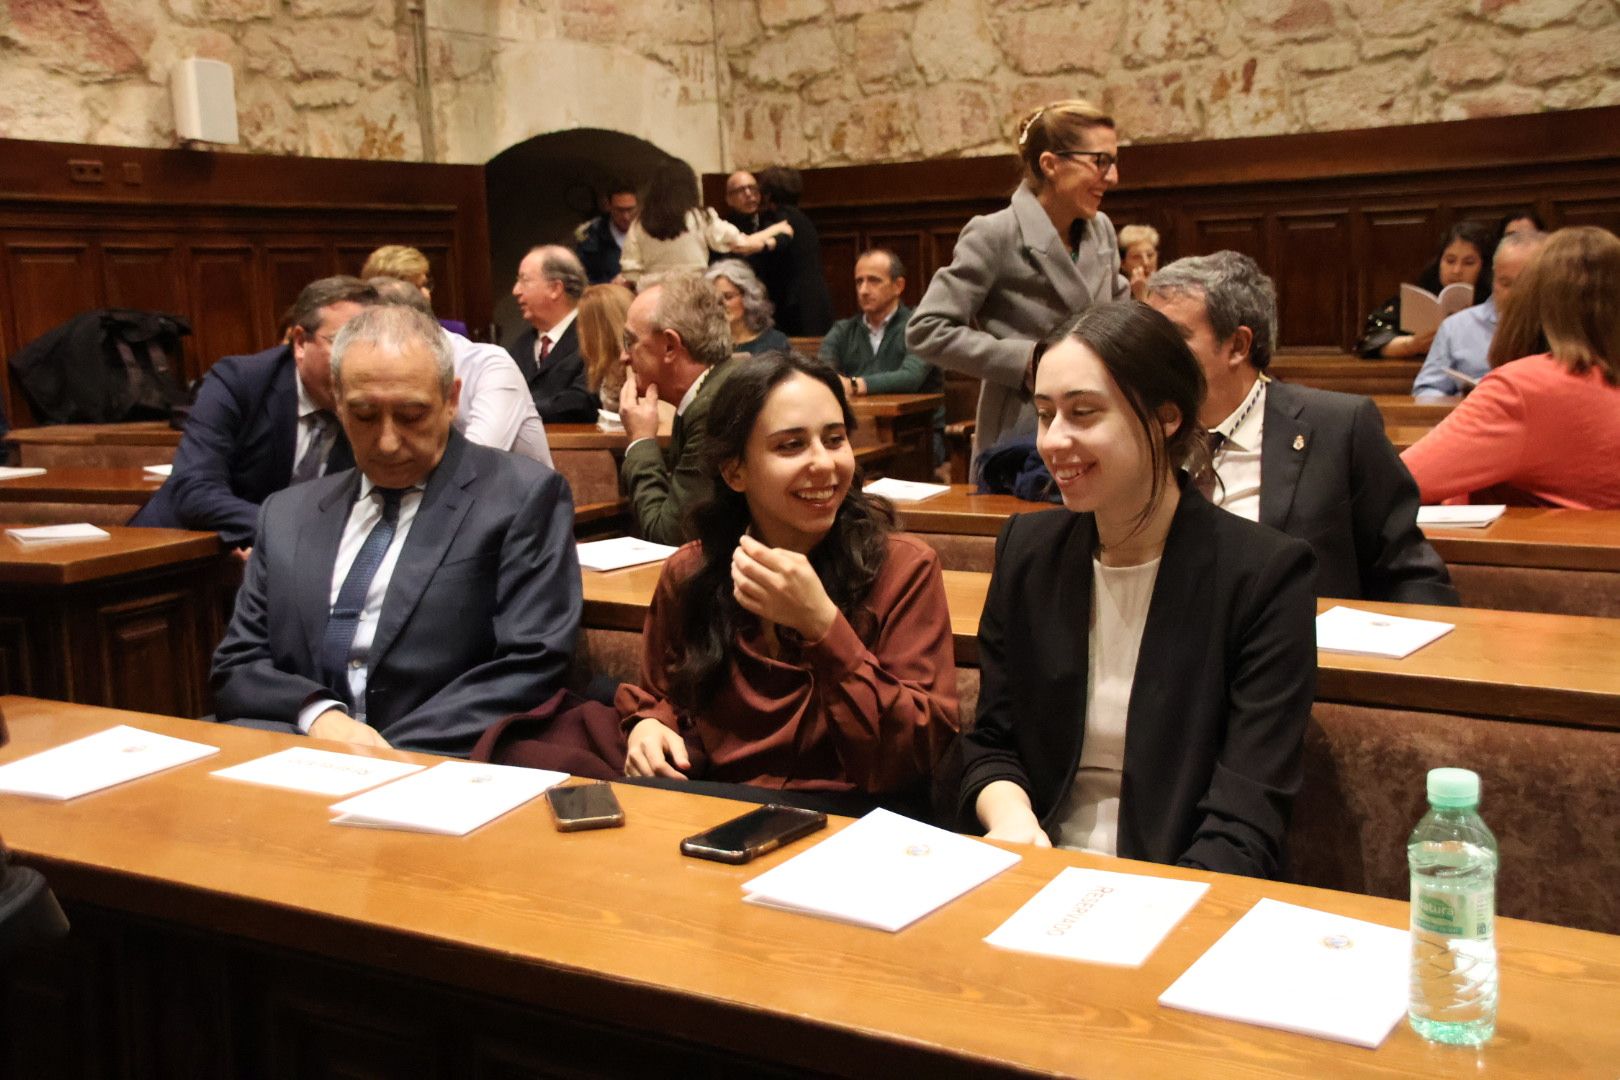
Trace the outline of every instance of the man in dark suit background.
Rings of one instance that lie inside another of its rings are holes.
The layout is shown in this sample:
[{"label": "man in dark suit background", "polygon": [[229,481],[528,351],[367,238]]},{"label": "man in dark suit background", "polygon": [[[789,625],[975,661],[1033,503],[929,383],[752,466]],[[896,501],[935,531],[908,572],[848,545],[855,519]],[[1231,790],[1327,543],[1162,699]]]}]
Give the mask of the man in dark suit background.
[{"label": "man in dark suit background", "polygon": [[321,738],[463,756],[496,718],[532,707],[560,687],[573,650],[582,604],[569,486],[558,473],[534,460],[470,443],[451,426],[460,394],[450,350],[434,319],[411,308],[393,305],[369,308],[339,334],[332,363],[339,410],[358,468],[290,488],[267,499],[229,631],[214,656],[212,680],[219,720],[300,730]]},{"label": "man in dark suit background", "polygon": [[1272,381],[1265,373],[1276,341],[1276,294],[1272,283],[1249,256],[1223,250],[1212,255],[1183,258],[1157,271],[1149,281],[1147,301],[1179,327],[1205,372],[1208,390],[1200,420],[1211,433],[1218,484],[1211,498],[1227,510],[1310,542],[1318,557],[1318,596],[1451,605],[1459,602],[1444,564],[1415,523],[1420,494],[1388,438],[1375,403],[1369,398]]},{"label": "man in dark suit background", "polygon": [[634,187],[623,181],[616,180],[608,185],[605,211],[579,226],[575,232],[576,250],[591,284],[611,283],[619,274],[621,253],[630,226],[636,218],[639,208],[638,196]]},{"label": "man in dark suit background", "polygon": [[583,357],[579,350],[575,316],[579,300],[587,284],[586,272],[577,255],[566,247],[547,245],[535,247],[522,259],[512,292],[529,327],[507,346],[526,380],[543,423],[596,422],[599,400],[588,388]]},{"label": "man in dark suit background", "polygon": [[759,172],[757,179],[766,212],[792,226],[791,240],[778,240],[778,249],[785,249],[785,257],[771,268],[773,278],[763,278],[776,305],[775,320],[778,328],[791,337],[824,335],[833,323],[831,298],[823,272],[818,232],[812,221],[798,206],[804,184],[798,170],[783,166],[772,166]]},{"label": "man in dark suit background", "polygon": [[240,548],[252,547],[260,504],[271,494],[294,482],[349,468],[354,459],[334,413],[330,369],[330,346],[341,328],[366,306],[377,303],[376,291],[357,278],[337,276],[317,280],[303,289],[292,307],[289,342],[253,355],[222,358],[209,369],[187,420],[170,477],[131,521],[132,525],[218,531],[224,543]]}]

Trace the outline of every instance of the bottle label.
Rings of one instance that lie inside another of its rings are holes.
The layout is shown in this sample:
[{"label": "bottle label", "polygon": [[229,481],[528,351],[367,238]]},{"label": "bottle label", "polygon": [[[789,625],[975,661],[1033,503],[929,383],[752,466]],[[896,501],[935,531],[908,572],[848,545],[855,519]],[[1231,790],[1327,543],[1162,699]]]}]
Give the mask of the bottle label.
[{"label": "bottle label", "polygon": [[1412,917],[1414,926],[1427,932],[1455,937],[1482,939],[1491,936],[1494,919],[1494,895],[1488,891],[1464,893],[1422,887],[1415,884],[1413,891]]}]

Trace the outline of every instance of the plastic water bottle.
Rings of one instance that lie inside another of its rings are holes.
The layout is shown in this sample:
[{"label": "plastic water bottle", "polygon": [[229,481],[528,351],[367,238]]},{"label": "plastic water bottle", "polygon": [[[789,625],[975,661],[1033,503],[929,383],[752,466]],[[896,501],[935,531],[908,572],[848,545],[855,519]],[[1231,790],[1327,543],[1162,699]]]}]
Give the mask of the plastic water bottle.
[{"label": "plastic water bottle", "polygon": [[1477,1046],[1494,1035],[1499,988],[1494,938],[1495,884],[1498,856],[1496,839],[1477,813],[1480,789],[1479,775],[1467,769],[1437,768],[1427,774],[1427,793],[1430,809],[1409,837],[1408,856],[1411,879],[1411,955],[1409,1021],[1414,1030],[1427,1039],[1446,1044]]}]

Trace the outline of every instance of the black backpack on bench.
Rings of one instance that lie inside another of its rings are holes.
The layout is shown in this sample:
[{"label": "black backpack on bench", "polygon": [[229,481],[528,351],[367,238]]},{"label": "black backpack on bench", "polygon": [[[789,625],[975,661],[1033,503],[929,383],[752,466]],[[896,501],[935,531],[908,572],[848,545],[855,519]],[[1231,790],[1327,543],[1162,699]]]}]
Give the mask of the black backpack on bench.
[{"label": "black backpack on bench", "polygon": [[9,360],[17,384],[22,388],[36,421],[41,424],[98,423],[172,418],[177,409],[183,411],[192,400],[184,385],[182,338],[192,333],[189,322],[177,315],[125,309],[101,309],[78,315],[18,350]]}]

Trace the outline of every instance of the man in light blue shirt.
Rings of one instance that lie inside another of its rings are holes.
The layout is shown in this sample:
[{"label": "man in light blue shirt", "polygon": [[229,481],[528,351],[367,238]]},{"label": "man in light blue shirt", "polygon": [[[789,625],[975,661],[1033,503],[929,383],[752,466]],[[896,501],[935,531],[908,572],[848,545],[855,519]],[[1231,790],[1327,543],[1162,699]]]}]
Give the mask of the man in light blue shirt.
[{"label": "man in light blue shirt", "polygon": [[[1498,244],[1493,260],[1493,293],[1486,301],[1451,315],[1442,322],[1413,385],[1412,393],[1416,400],[1434,402],[1456,400],[1491,370],[1487,357],[1498,319],[1498,303],[1506,299],[1519,275],[1546,238],[1544,232],[1530,231],[1509,234]],[[1458,373],[1471,381],[1463,384],[1452,372]]]}]

